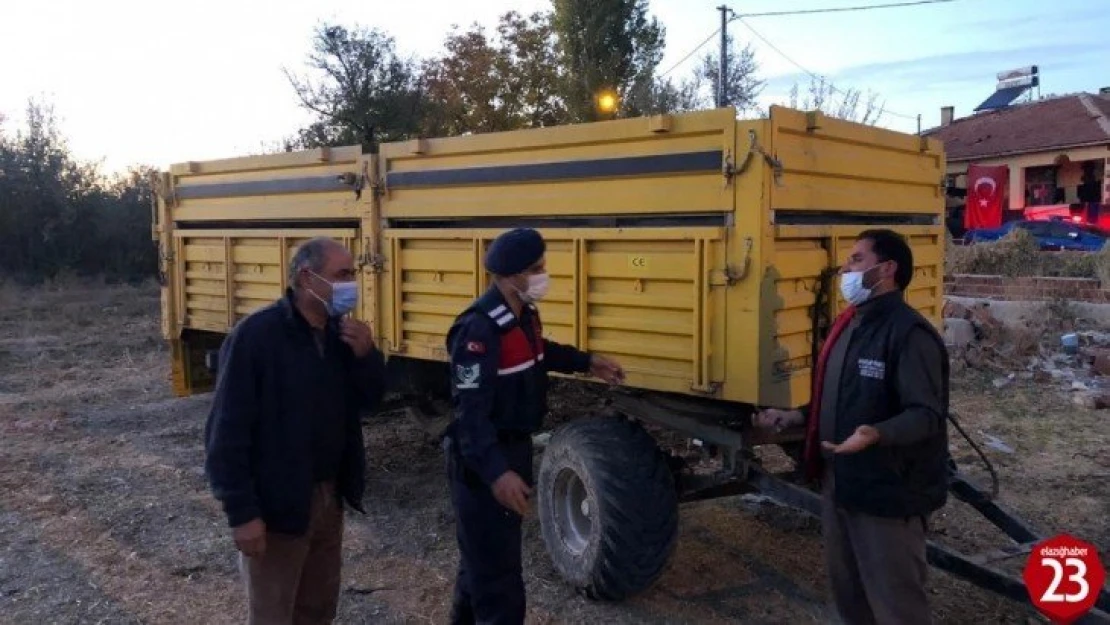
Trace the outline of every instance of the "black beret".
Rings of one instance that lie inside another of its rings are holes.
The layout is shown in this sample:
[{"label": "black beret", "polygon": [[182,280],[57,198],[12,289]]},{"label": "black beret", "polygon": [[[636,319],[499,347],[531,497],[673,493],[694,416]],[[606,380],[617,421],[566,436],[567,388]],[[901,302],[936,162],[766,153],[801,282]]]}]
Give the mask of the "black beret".
[{"label": "black beret", "polygon": [[519,274],[535,263],[544,255],[546,247],[543,238],[536,230],[528,228],[517,228],[501,234],[493,241],[488,250],[485,259],[485,266],[488,271],[496,275],[507,276]]}]

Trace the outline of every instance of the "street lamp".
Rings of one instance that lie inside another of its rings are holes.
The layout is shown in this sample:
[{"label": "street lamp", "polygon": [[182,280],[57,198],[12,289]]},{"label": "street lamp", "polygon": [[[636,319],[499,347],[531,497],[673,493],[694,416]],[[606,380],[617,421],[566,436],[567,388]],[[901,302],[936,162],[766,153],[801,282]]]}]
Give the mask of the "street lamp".
[{"label": "street lamp", "polygon": [[617,111],[619,104],[619,99],[616,93],[610,90],[604,90],[599,92],[596,98],[596,105],[599,113],[606,115],[612,115]]}]

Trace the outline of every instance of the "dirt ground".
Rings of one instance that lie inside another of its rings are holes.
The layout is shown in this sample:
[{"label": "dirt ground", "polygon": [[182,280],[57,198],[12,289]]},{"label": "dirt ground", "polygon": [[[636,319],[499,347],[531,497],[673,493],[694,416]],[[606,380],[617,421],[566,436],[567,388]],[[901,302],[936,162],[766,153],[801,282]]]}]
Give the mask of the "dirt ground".
[{"label": "dirt ground", "polygon": [[[46,288],[0,287],[0,623],[242,623],[243,604],[234,551],[225,522],[204,481],[202,433],[209,397],[173,399],[168,388],[168,355],[159,334],[156,289],[74,283]],[[621,604],[594,603],[578,596],[558,578],[546,555],[534,519],[525,527],[525,566],[531,623],[796,623],[829,621],[818,525],[805,515],[738,497],[687,505],[682,508],[679,545],[670,567],[653,590]],[[456,559],[452,519],[438,449],[401,409],[380,415],[365,426],[369,457],[368,515],[349,514],[340,620],[346,623],[443,623],[446,619]],[[1026,380],[996,390],[989,375],[971,371],[954,378],[954,403],[973,437],[996,436],[1015,453],[986,449],[1001,475],[1001,501],[1047,532],[1067,531],[1097,544],[1104,556],[1110,546],[1110,413],[1076,409],[1061,391]],[[1034,611],[931,569],[930,589],[936,621],[944,623],[1022,623],[1039,620]],[[934,523],[937,540],[973,552],[1007,544],[1002,534],[961,504],[952,503]],[[553,403],[560,419],[588,409],[589,395],[563,392]],[[966,443],[953,433],[955,458],[977,478],[985,479]],[[1020,570],[1021,558],[1007,568]]]}]

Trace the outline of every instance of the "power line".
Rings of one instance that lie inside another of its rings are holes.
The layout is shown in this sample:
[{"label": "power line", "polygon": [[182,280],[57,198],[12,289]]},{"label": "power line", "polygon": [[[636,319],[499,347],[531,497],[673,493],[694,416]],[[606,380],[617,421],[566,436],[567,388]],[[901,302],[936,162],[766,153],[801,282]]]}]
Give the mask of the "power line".
[{"label": "power line", "polygon": [[745,14],[734,14],[734,20],[746,17],[759,17],[782,16],[859,11],[904,7],[953,2],[957,0],[917,0],[917,1],[893,3],[874,5],[866,5],[850,7],[785,11]]},{"label": "power line", "polygon": [[[747,28],[756,37],[787,61],[812,78],[818,80],[825,82],[829,85],[829,89],[834,92],[843,95],[848,95],[847,93],[837,88],[825,77],[817,74],[809,70],[793,59],[781,50],[757,31],[744,20],[738,16],[734,18]],[[917,120],[917,115],[908,115],[888,110],[884,107],[883,112],[893,116],[911,120]]]},{"label": "power line", "polygon": [[[744,14],[738,14],[731,10],[732,16],[728,21],[739,21],[753,34],[786,60],[797,67],[804,73],[815,79],[828,83],[830,90],[841,95],[848,95],[843,91],[839,90],[826,78],[810,71],[792,59],[743,20],[747,17],[763,17],[805,15],[827,13],[853,12],[956,2],[956,0],[914,0],[914,1],[820,9],[797,10]],[[709,43],[722,29],[717,28],[699,44],[659,76],[663,78],[685,63],[695,54]],[[918,116],[907,115],[884,109],[884,112],[896,117],[907,119],[916,120]]]},{"label": "power line", "polygon": [[706,45],[722,30],[718,28],[681,59],[658,77],[662,78],[669,74],[687,61],[702,48]]}]

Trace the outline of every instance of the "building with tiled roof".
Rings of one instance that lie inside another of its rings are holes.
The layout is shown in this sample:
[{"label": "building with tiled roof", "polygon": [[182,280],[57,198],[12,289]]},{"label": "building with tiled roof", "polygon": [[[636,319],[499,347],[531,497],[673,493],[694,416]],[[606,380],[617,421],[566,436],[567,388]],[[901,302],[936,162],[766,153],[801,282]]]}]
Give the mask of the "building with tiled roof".
[{"label": "building with tiled roof", "polygon": [[951,106],[942,108],[942,125],[922,133],[943,142],[946,154],[950,207],[957,208],[964,202],[960,198],[966,188],[966,173],[969,165],[1007,165],[1009,170],[1008,218],[1019,218],[1030,210],[1057,209],[1064,211],[1102,205],[1110,212],[1110,150],[1110,89],[1104,89],[1098,94],[1084,93],[1053,97],[1004,106],[955,120]]}]

